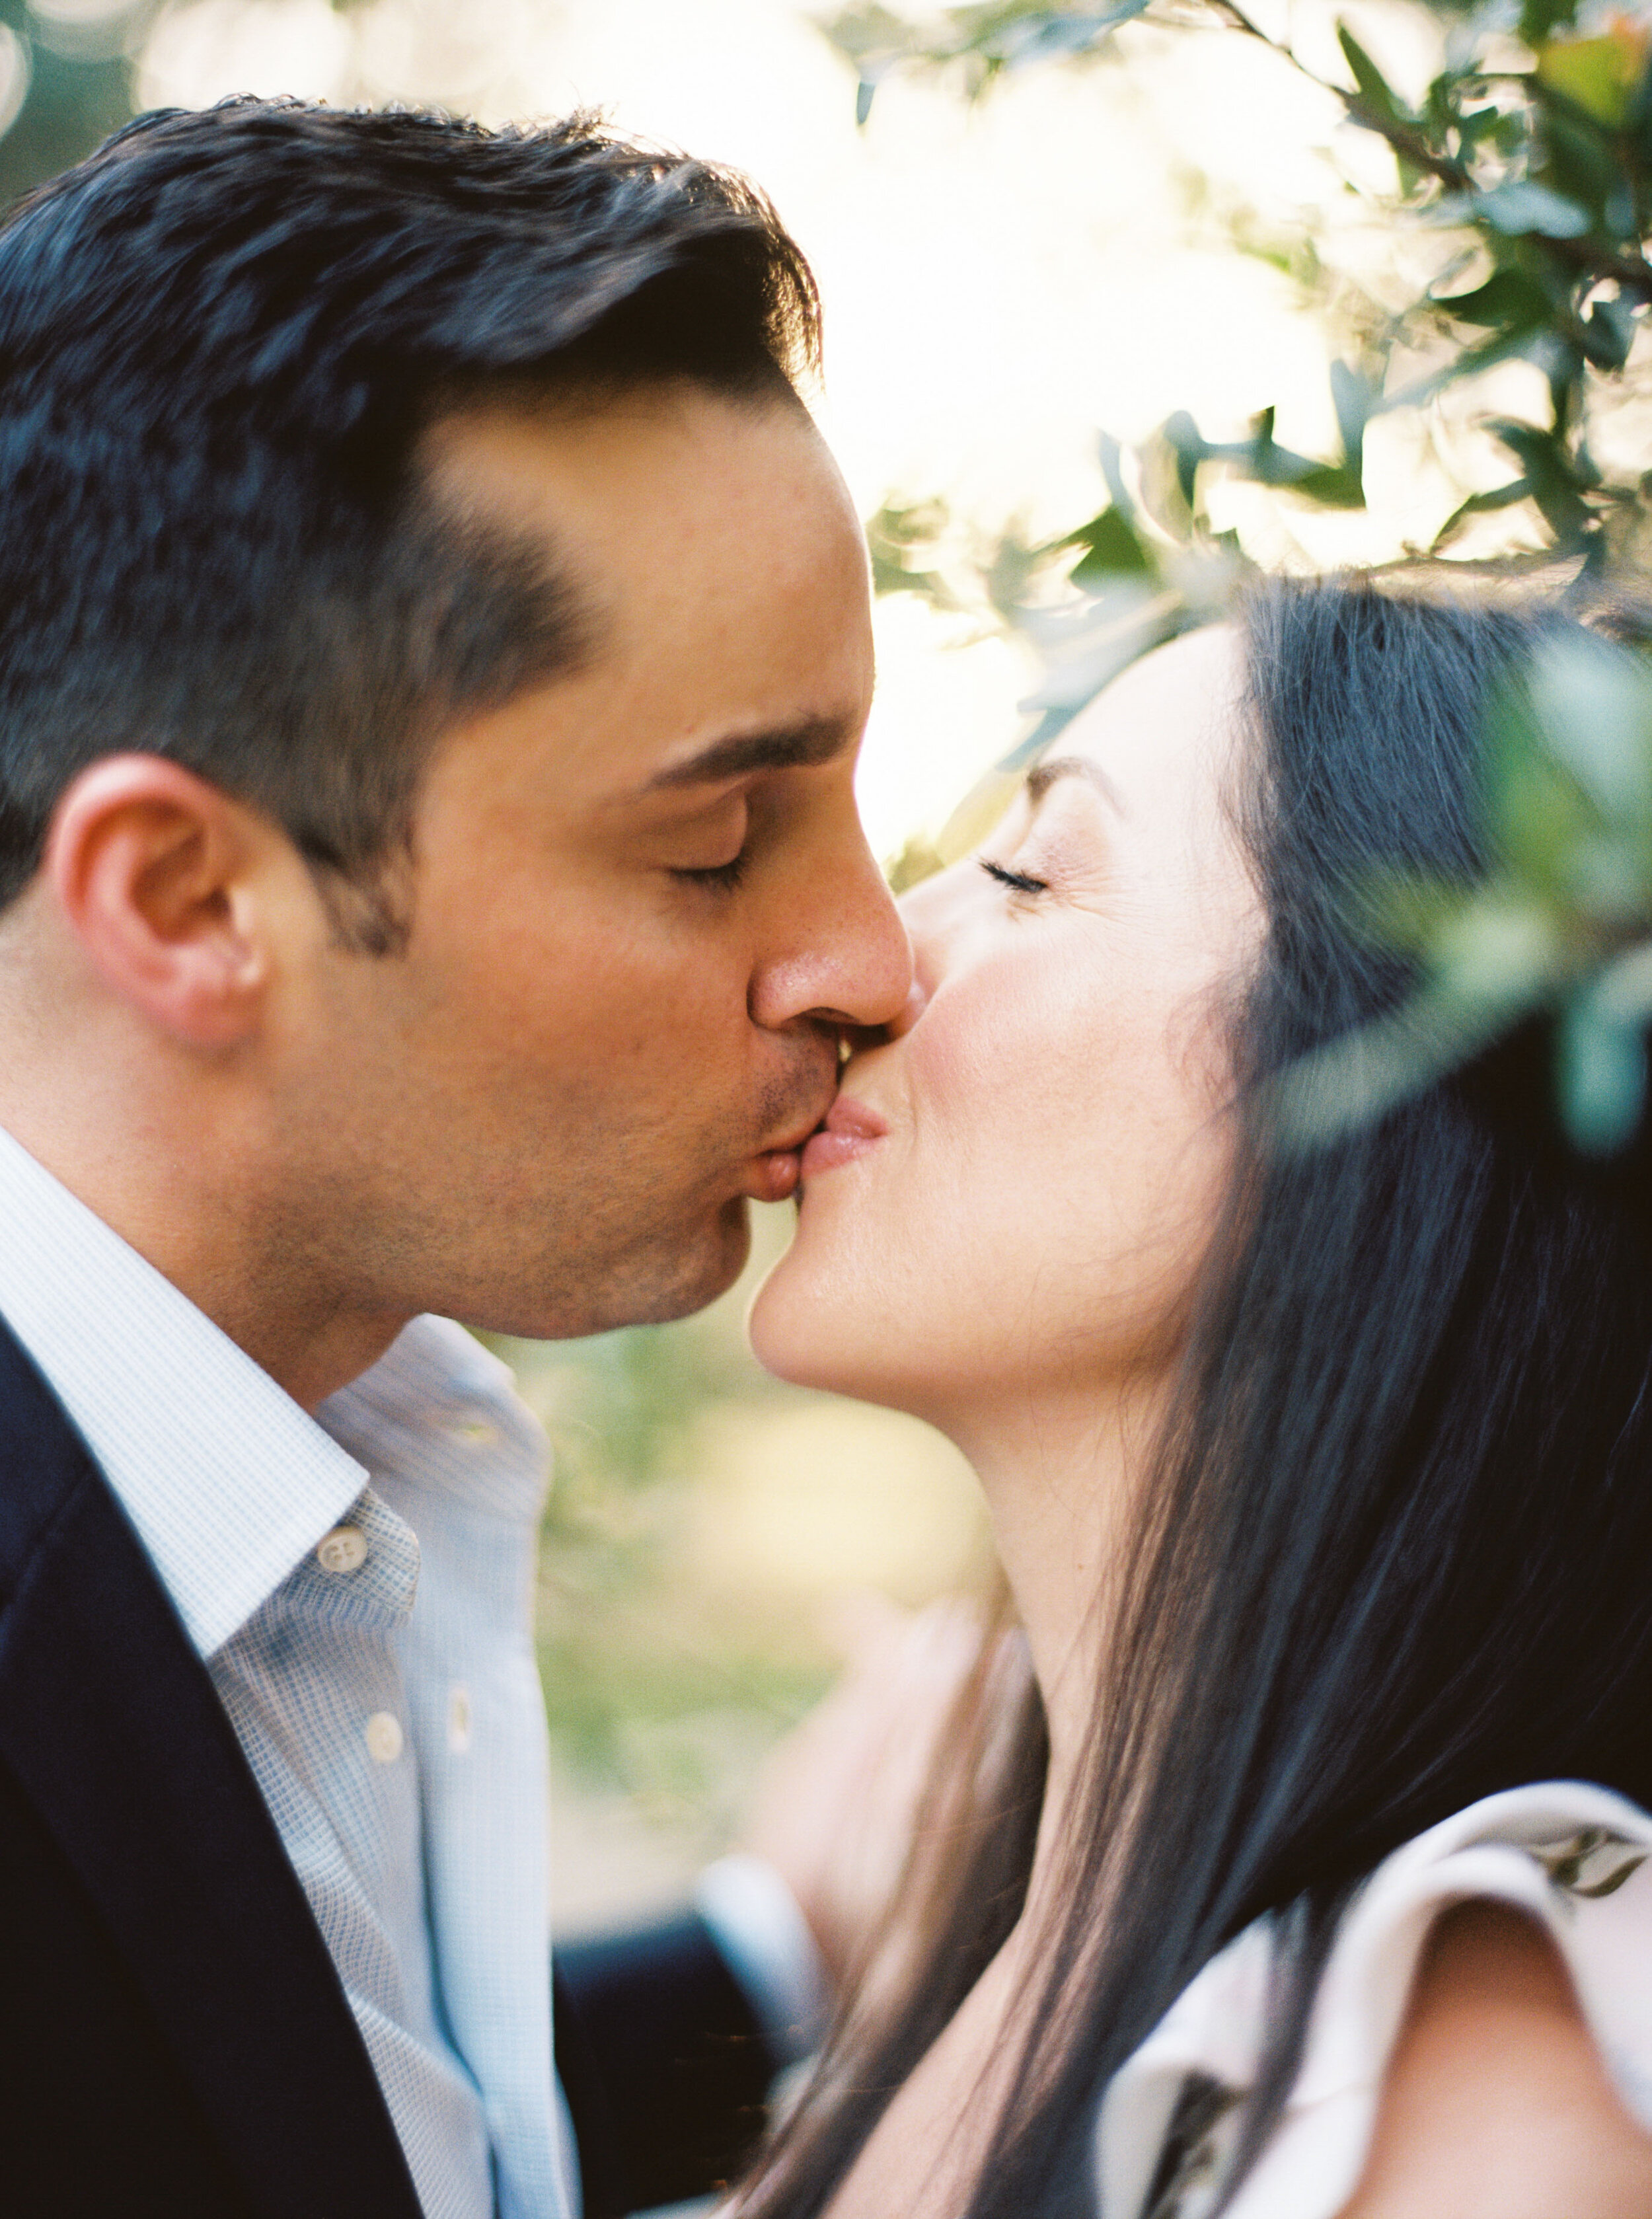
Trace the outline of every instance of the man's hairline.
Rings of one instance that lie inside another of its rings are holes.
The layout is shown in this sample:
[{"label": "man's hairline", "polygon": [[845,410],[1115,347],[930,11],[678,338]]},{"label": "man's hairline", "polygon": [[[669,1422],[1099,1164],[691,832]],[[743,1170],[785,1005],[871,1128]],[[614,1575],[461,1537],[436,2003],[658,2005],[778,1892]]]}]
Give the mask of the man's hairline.
[{"label": "man's hairline", "polygon": [[[772,378],[732,386],[692,371],[557,375],[553,363],[543,370],[488,379],[474,390],[432,404],[410,451],[411,507],[423,508],[432,525],[468,533],[506,557],[525,556],[546,567],[546,586],[568,594],[575,644],[568,658],[551,671],[529,674],[510,693],[487,705],[490,714],[587,672],[599,657],[608,616],[586,579],[565,570],[559,578],[551,567],[564,552],[532,527],[457,505],[430,461],[430,443],[444,428],[501,419],[537,426],[587,422],[617,411],[628,398],[692,392],[755,416],[779,413],[795,419],[828,454],[829,450],[802,392],[777,362]],[[798,741],[805,761],[820,761],[819,737],[830,729],[839,734],[833,755],[854,746],[860,735],[848,716],[801,714],[774,731],[749,735],[751,743]],[[676,764],[662,765],[630,799],[686,788],[737,774],[712,768],[699,774],[699,757],[739,748],[748,736],[731,732]],[[423,747],[413,798],[414,805],[437,755],[461,734],[469,717],[463,710],[429,734]]]},{"label": "man's hairline", "polygon": [[799,418],[817,432],[812,412],[798,384],[777,360],[748,376],[725,378],[690,368],[598,369],[577,364],[562,369],[553,356],[542,364],[434,382],[424,397],[410,452],[411,468],[418,472],[420,453],[434,433],[450,425],[504,416],[532,425],[584,422],[623,411],[624,403],[649,396],[661,401],[689,393],[722,402],[736,413],[756,414],[776,412]]},{"label": "man's hairline", "polygon": [[[550,570],[563,551],[532,529],[455,500],[432,450],[442,432],[504,420],[537,428],[587,423],[619,412],[629,399],[694,393],[753,417],[780,413],[798,421],[824,449],[825,443],[802,391],[777,361],[772,376],[730,383],[691,370],[559,373],[553,359],[543,368],[491,376],[470,388],[437,385],[427,398],[408,451],[401,523],[421,513],[436,526],[469,534],[506,557],[526,556],[547,568],[547,583],[568,594],[580,643],[570,659],[549,675],[531,676],[492,706],[501,707],[543,685],[588,669],[601,635],[604,614],[585,579]],[[450,724],[429,737],[425,755],[439,747]]]}]

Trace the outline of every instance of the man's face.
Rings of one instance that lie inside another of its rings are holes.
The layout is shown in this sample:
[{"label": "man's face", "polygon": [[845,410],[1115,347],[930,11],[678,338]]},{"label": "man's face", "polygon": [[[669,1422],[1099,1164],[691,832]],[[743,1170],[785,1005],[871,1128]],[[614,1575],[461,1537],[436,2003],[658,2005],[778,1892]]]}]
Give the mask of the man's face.
[{"label": "man's face", "polygon": [[873,677],[864,550],[858,522],[829,455],[801,410],[671,386],[545,416],[488,410],[444,420],[430,437],[426,461],[436,496],[456,512],[543,543],[549,569],[574,581],[593,616],[582,667],[460,725],[440,743],[422,786],[415,820],[407,950],[376,960],[329,948],[307,970],[290,1036],[285,1153],[319,1211],[310,1252],[347,1299],[398,1312],[432,1308],[490,1328],[549,1338],[689,1312],[727,1287],[748,1252],[747,1198],[781,1199],[795,1183],[795,1150],[832,1096],[838,1022],[877,1025],[897,1011],[910,982],[907,942],[860,832],[850,781]]}]

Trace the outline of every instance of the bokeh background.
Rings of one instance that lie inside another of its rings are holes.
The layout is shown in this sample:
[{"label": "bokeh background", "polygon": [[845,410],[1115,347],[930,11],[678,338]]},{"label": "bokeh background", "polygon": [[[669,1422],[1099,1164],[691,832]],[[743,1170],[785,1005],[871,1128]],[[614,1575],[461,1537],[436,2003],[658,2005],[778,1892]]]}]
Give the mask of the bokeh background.
[{"label": "bokeh background", "polygon": [[[1375,226],[1364,188],[1392,179],[1392,156],[1347,122],[1338,102],[1242,38],[1135,22],[1085,64],[1018,73],[976,101],[947,73],[893,73],[858,125],[856,71],[797,0],[0,0],[0,195],[7,197],[78,156],[135,109],[249,92],[438,105],[500,122],[595,105],[623,128],[747,168],[767,187],[818,271],[829,339],[822,419],[865,515],[918,515],[953,587],[879,604],[879,691],[861,772],[862,809],[880,853],[932,830],[1027,729],[1040,669],[1026,635],[998,621],[994,582],[1007,556],[1090,515],[1106,500],[1097,431],[1133,445],[1181,408],[1213,439],[1240,438],[1256,411],[1273,407],[1278,439],[1311,456],[1338,444],[1327,369],[1349,314],[1372,316],[1426,279],[1430,238]],[[661,1904],[733,1834],[764,1751],[832,1676],[835,1614],[858,1585],[913,1603],[984,1579],[988,1554],[972,1478],[948,1446],[916,1422],[778,1386],[755,1371],[740,1329],[752,1282],[786,1237],[783,1213],[760,1213],[753,1266],[740,1287],[699,1319],[570,1345],[502,1344],[557,1448],[542,1576],[543,1656],[556,1749],[556,1895],[565,1930]],[[1211,518],[1265,563],[1382,560],[1432,537],[1465,495],[1507,472],[1460,434],[1475,412],[1528,407],[1542,378],[1530,360],[1508,360],[1449,395],[1388,410],[1369,430],[1363,509],[1308,512],[1240,480],[1212,489]],[[1447,34],[1435,16],[1396,0],[1338,9],[1398,83],[1425,78]],[[1289,17],[1299,54],[1338,75],[1332,9],[1297,0]]]}]

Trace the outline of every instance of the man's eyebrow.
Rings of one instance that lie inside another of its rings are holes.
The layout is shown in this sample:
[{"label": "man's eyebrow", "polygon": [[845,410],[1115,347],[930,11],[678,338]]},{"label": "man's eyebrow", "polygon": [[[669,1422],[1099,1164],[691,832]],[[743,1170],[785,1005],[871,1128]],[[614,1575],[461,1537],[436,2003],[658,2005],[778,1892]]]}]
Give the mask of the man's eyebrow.
[{"label": "man's eyebrow", "polygon": [[1073,756],[1051,758],[1034,765],[1027,775],[1026,787],[1034,805],[1040,804],[1052,786],[1066,778],[1079,777],[1089,780],[1121,816],[1127,813],[1116,786],[1100,767],[1087,758]]},{"label": "man's eyebrow", "polygon": [[712,784],[763,771],[818,767],[835,758],[848,743],[854,734],[847,718],[808,719],[792,726],[717,741],[698,753],[655,774],[642,789],[646,792]]}]

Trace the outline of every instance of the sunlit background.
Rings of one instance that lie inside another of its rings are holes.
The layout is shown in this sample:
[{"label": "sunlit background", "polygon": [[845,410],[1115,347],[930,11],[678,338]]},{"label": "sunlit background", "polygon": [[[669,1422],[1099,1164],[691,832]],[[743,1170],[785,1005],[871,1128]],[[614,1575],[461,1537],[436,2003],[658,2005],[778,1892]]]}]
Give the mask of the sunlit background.
[{"label": "sunlit background", "polygon": [[[1178,407],[1217,436],[1276,403],[1282,438],[1315,451],[1332,436],[1323,326],[1287,274],[1233,248],[1234,228],[1292,226],[1307,211],[1329,252],[1358,220],[1343,177],[1387,156],[1340,127],[1336,103],[1237,40],[1129,26],[1113,56],[1084,69],[1027,73],[973,108],[945,82],[893,78],[858,132],[853,75],[797,0],[388,0],[338,9],[325,0],[183,0],[154,16],[97,0],[30,0],[34,38],[78,53],[131,34],[137,103],[202,105],[233,91],[290,92],[340,101],[433,103],[498,122],[594,105],[626,129],[748,169],[768,190],[817,268],[828,311],[828,385],[820,412],[855,496],[869,514],[889,495],[941,496],[984,538],[1010,520],[1038,533],[1089,513],[1104,495],[1094,456],[1098,426],[1132,443]],[[1030,674],[1017,652],[964,615],[948,623],[907,597],[880,609],[881,692],[866,753],[862,802],[875,846],[888,849],[946,805],[1010,738]],[[1340,553],[1387,552],[1431,531],[1459,496],[1445,473],[1417,467],[1426,432],[1400,415],[1382,423],[1371,463],[1373,504]],[[1428,17],[1387,4],[1349,15],[1401,76],[1439,37]],[[1311,55],[1318,27],[1332,70],[1329,9],[1295,9],[1298,44]],[[1279,539],[1277,516],[1252,503],[1251,532]]]},{"label": "sunlit background", "polygon": [[[1339,124],[1337,103],[1238,39],[1133,25],[1092,65],[1022,75],[978,104],[921,75],[891,79],[857,130],[854,75],[794,0],[195,0],[112,8],[96,0],[3,0],[0,113],[23,162],[50,123],[53,85],[97,80],[114,123],[127,103],[200,105],[239,91],[439,105],[500,122],[595,105],[623,128],[745,167],[767,186],[819,274],[829,344],[822,419],[864,514],[891,499],[945,500],[960,547],[1059,532],[1100,506],[1097,429],[1133,442],[1178,407],[1223,438],[1272,403],[1282,441],[1312,454],[1334,444],[1323,309],[1271,239],[1310,233],[1318,258],[1382,286],[1347,178],[1388,157]],[[980,1579],[986,1556],[972,1480],[951,1450],[919,1425],[769,1383],[747,1358],[739,1327],[752,1278],[699,1320],[574,1346],[506,1349],[557,1442],[558,1475],[544,1548],[542,1629],[556,1756],[557,1906],[565,1929],[661,1901],[730,1836],[763,1750],[830,1676],[833,1604],[859,1582],[911,1602]],[[982,606],[940,613],[908,594],[879,606],[879,689],[860,780],[864,813],[880,853],[940,823],[983,768],[1014,744],[1037,671]],[[1462,458],[1441,459],[1439,416],[1398,408],[1372,428],[1363,514],[1306,517],[1235,484],[1226,515],[1257,556],[1275,563],[1382,556],[1429,537],[1463,495]],[[1424,15],[1387,4],[1345,10],[1400,81],[1421,75],[1439,31]],[[1292,17],[1300,47],[1335,67],[1328,10],[1301,5]],[[757,1270],[786,1237],[773,1214],[758,1228]],[[1513,388],[1537,374],[1518,364],[1496,374]]]}]

